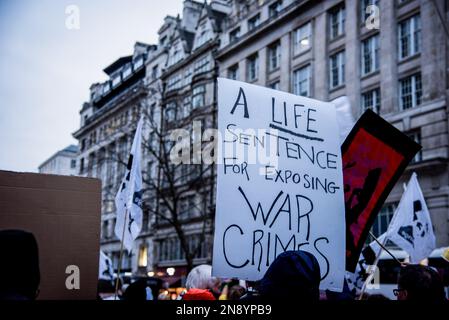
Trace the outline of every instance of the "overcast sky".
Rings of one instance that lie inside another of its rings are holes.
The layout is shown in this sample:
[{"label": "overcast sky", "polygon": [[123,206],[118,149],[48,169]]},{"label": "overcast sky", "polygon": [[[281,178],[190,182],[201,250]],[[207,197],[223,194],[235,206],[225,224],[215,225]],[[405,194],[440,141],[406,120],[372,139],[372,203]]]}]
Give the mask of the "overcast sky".
[{"label": "overcast sky", "polygon": [[[106,75],[101,70],[119,57],[132,54],[134,42],[156,43],[158,30],[167,14],[173,15],[182,14],[182,0],[38,0],[0,0],[0,170],[27,171],[37,171],[37,166],[56,152],[70,144],[77,144],[72,134],[79,126],[79,111],[83,102],[89,99],[89,87],[92,83],[106,80]],[[76,5],[80,13],[80,30],[66,29],[66,9],[67,5]]]}]

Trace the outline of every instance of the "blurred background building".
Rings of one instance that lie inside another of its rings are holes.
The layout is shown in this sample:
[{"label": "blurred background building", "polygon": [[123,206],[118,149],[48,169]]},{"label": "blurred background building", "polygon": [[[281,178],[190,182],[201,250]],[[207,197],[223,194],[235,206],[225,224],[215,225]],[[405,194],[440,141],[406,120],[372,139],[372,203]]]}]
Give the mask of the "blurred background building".
[{"label": "blurred background building", "polygon": [[[373,227],[373,233],[378,236],[385,231],[402,194],[404,184],[416,171],[430,211],[438,246],[449,244],[448,97],[448,6],[446,1],[418,0],[335,0],[319,1],[297,0],[211,1],[207,3],[185,0],[182,16],[166,17],[159,31],[159,42],[154,45],[136,44],[133,56],[120,58],[104,70],[111,78],[105,83],[91,85],[91,100],[82,106],[80,129],[73,134],[79,141],[79,174],[98,177],[103,180],[102,249],[112,258],[117,268],[119,243],[113,233],[115,214],[113,201],[124,167],[139,114],[144,114],[146,121],[145,146],[143,152],[145,167],[145,199],[144,227],[131,256],[126,256],[123,267],[130,272],[171,277],[172,283],[179,281],[193,265],[211,261],[215,189],[215,168],[201,164],[170,166],[166,158],[172,143],[167,138],[168,131],[175,128],[185,128],[197,133],[216,126],[216,77],[221,76],[327,101],[346,95],[350,100],[354,117],[358,118],[366,109],[372,109],[423,146],[388,198]],[[372,26],[372,12],[365,10],[372,5],[379,7],[380,27]]]},{"label": "blurred background building", "polygon": [[42,163],[38,168],[39,173],[47,174],[64,175],[78,175],[77,162],[78,150],[78,146],[74,145],[71,145],[57,152],[52,156]]}]

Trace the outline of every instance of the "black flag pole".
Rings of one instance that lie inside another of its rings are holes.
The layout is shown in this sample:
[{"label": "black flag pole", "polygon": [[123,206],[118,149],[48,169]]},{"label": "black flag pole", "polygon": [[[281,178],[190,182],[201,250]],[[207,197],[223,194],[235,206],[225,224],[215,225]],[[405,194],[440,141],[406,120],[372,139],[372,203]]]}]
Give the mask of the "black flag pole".
[{"label": "black flag pole", "polygon": [[120,252],[119,259],[117,274],[116,284],[115,287],[115,291],[114,300],[117,300],[118,288],[120,275],[122,262],[123,254],[123,247],[124,237],[126,225],[127,215],[128,215],[128,211],[126,208],[125,212],[125,216],[124,219],[122,235],[121,240]]},{"label": "black flag pole", "polygon": [[387,249],[374,235],[370,230],[369,233],[380,247],[388,253],[393,259],[395,261],[400,265],[402,265],[402,263]]},{"label": "black flag pole", "polygon": [[[393,259],[396,262],[401,266],[403,265],[384,245],[388,239],[386,238],[384,239],[384,243],[381,243],[374,234],[370,231],[369,232],[370,236],[372,237],[381,248],[376,256],[376,258],[373,266],[371,267],[377,268],[378,261],[379,261],[382,250],[385,250]],[[362,300],[366,289],[368,284],[371,280],[372,279],[371,275],[368,275],[362,287],[358,300]]]}]

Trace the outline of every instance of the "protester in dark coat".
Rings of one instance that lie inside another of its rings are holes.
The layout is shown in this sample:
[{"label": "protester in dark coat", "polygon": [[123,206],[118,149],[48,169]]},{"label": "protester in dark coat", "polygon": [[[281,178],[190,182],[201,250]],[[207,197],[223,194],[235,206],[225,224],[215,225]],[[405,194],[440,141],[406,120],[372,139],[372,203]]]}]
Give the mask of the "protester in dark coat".
[{"label": "protester in dark coat", "polygon": [[0,272],[0,300],[35,300],[39,292],[40,276],[38,247],[34,234],[22,230],[2,230],[0,233],[0,251],[1,255]]},{"label": "protester in dark coat", "polygon": [[287,251],[279,255],[270,266],[261,280],[258,286],[258,292],[261,299],[299,299],[302,301],[318,301],[320,295],[319,291],[320,277],[320,267],[316,258],[310,253],[299,250],[297,251]]},{"label": "protester in dark coat", "polygon": [[414,265],[410,264],[401,268],[398,280],[398,288],[394,290],[394,292],[398,300],[425,301],[445,301],[445,295],[443,283],[441,278],[437,271],[436,271],[430,267],[421,265]]}]

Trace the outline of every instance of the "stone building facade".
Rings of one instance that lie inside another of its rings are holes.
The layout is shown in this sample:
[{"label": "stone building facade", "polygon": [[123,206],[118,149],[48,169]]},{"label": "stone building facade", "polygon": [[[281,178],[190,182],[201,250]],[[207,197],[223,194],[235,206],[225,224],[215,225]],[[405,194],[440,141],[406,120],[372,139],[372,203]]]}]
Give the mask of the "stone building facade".
[{"label": "stone building facade", "polygon": [[[368,108],[373,109],[388,121],[420,143],[424,147],[406,171],[391,193],[373,228],[374,233],[378,235],[384,232],[403,191],[403,184],[409,180],[412,171],[416,171],[433,220],[438,246],[448,245],[449,241],[448,111],[447,36],[443,24],[447,24],[447,6],[444,2],[421,0],[340,0],[314,1],[274,0],[270,1],[234,1],[226,29],[221,36],[221,46],[217,56],[221,76],[232,78],[326,101],[345,95],[349,98],[356,119]],[[379,28],[373,28],[367,23],[372,12],[366,10],[369,5],[377,5],[380,20]]]},{"label": "stone building facade", "polygon": [[[188,133],[193,144],[199,145],[204,132],[208,129],[216,127],[216,79],[218,71],[214,56],[218,46],[218,38],[229,6],[214,0],[209,4],[185,0],[182,19],[178,18],[174,21],[174,26],[167,52],[167,62],[160,78],[163,85],[163,92],[160,103],[161,131],[167,142],[171,143],[167,136],[173,129],[184,129]],[[170,216],[172,212],[167,207],[176,212],[180,220],[185,238],[184,245],[175,227],[157,215],[153,223],[153,271],[162,275],[168,267],[175,271],[173,279],[185,276],[190,266],[186,265],[186,251],[182,246],[187,246],[192,253],[192,264],[211,263],[214,209],[215,181],[215,169],[213,165],[205,165],[192,154],[190,164],[181,164],[175,167],[172,174],[176,181],[172,185],[166,184],[167,172],[162,168],[159,173],[161,181],[160,187],[162,194],[158,198],[160,213]],[[164,143],[160,146],[167,148],[161,152],[166,152],[171,148]],[[174,191],[175,195],[163,198],[166,193],[170,194]],[[168,204],[163,200],[168,200]]]}]

